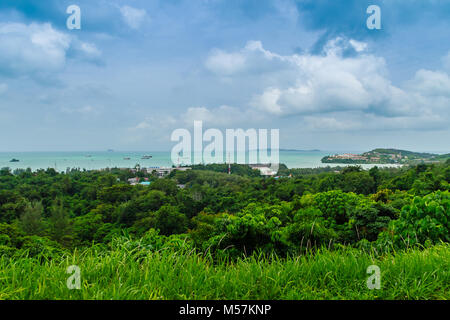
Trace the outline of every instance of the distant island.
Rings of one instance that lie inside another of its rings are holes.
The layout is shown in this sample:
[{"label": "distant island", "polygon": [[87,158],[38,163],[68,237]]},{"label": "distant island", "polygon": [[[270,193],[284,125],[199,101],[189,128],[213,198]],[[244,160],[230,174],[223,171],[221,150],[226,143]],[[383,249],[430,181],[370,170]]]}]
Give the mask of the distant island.
[{"label": "distant island", "polygon": [[323,163],[359,164],[408,164],[431,163],[437,163],[445,161],[450,158],[450,153],[444,154],[443,155],[428,153],[421,153],[403,150],[378,148],[371,151],[360,154],[337,154],[324,157],[320,160]]}]

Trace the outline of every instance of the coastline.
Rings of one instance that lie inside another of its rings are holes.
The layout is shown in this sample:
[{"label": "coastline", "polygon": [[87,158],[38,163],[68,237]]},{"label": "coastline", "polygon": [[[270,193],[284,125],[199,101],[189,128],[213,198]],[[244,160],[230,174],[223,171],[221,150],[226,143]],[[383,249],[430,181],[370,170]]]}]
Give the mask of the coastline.
[{"label": "coastline", "polygon": [[[170,167],[178,165],[171,162],[171,153],[161,151],[155,152],[149,151],[117,152],[100,151],[102,152],[0,152],[0,168],[8,167],[14,170],[31,168],[33,172],[40,169],[44,169],[52,168],[59,172],[74,168],[82,170],[104,170],[110,168],[133,168],[137,165],[144,167]],[[321,159],[330,153],[330,151],[290,151],[280,150],[279,157],[280,164],[286,165],[289,169],[304,168],[338,167],[349,166],[353,164],[326,163],[322,163]],[[369,169],[375,166],[382,167],[400,167],[403,165],[393,164],[361,164],[362,169]],[[141,159],[146,155],[152,155],[151,159]],[[10,162],[11,159],[19,159],[19,162]]]}]

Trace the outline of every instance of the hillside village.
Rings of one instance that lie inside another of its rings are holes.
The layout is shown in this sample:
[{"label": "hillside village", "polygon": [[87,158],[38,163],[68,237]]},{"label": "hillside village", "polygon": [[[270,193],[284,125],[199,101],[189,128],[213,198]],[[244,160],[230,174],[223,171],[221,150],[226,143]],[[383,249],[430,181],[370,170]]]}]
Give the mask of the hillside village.
[{"label": "hillside village", "polygon": [[403,150],[391,149],[374,149],[374,150],[360,154],[352,154],[348,153],[344,154],[338,154],[327,156],[321,159],[322,163],[342,163],[349,164],[347,163],[362,164],[407,164],[430,163],[438,163],[446,160],[450,158],[450,154],[441,155],[429,153],[420,153]]}]

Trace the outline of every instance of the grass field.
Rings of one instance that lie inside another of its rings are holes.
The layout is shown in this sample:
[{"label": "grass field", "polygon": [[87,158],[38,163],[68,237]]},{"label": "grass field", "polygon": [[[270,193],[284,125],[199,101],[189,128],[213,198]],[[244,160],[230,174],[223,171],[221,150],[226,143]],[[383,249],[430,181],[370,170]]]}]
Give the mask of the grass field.
[{"label": "grass field", "polygon": [[[26,256],[12,258],[0,257],[0,299],[208,299],[450,299],[450,245],[444,244],[421,250],[416,249],[384,255],[377,258],[360,250],[347,248],[335,251],[321,250],[315,253],[284,259],[276,257],[255,256],[234,262],[213,262],[210,257],[185,250],[168,250],[152,251],[131,245],[123,239],[107,250],[97,246],[81,251],[76,251],[59,259],[47,259],[43,257],[30,258]],[[368,290],[366,283],[368,276],[366,270],[369,265],[378,265],[381,270],[381,290]],[[69,265],[78,265],[81,271],[81,290],[68,290],[66,283],[69,276],[65,271]]]}]

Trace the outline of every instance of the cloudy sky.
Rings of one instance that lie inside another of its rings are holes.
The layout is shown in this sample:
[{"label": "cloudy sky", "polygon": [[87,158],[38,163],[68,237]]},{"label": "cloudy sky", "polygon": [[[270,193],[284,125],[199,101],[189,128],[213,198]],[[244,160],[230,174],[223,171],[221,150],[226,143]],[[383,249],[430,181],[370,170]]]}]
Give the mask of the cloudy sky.
[{"label": "cloudy sky", "polygon": [[[172,130],[179,128],[192,128],[194,120],[202,120],[206,128],[279,128],[281,148],[364,151],[377,147],[391,147],[422,151],[450,152],[450,1],[446,0],[163,0],[70,0],[0,0],[0,151],[91,151],[112,148],[118,150],[170,150],[175,143],[169,141]],[[369,30],[366,26],[368,5],[378,5],[381,9],[382,30]],[[81,30],[70,30],[66,28],[67,7],[74,4],[81,8]]]}]

